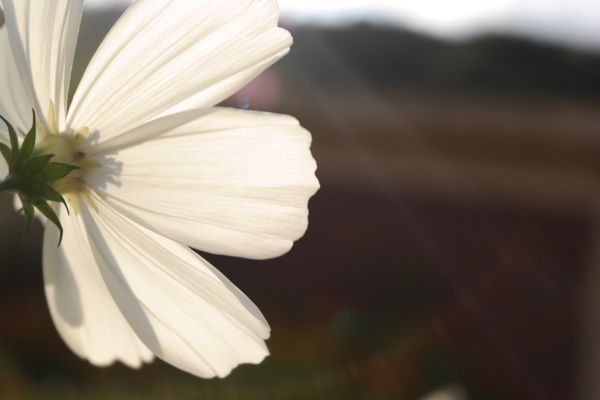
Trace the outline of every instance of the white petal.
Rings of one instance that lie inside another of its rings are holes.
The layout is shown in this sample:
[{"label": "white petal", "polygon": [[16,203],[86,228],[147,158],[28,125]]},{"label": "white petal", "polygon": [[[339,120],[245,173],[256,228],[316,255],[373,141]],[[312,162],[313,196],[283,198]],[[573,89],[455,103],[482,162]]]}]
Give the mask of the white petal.
[{"label": "white petal", "polygon": [[146,0],[138,0],[127,11],[111,30],[92,60],[81,82],[69,111],[68,125],[78,128],[86,126],[102,135],[115,136],[158,117],[193,108],[213,106],[232,94],[289,51],[292,40],[288,32],[277,27],[279,14],[276,0]]},{"label": "white petal", "polygon": [[315,174],[316,165],[310,151],[311,136],[293,117],[232,109],[216,108],[205,112],[203,116],[194,122],[174,128],[168,133],[130,147],[114,149],[103,154],[102,166],[87,177],[87,182],[106,198],[107,202],[141,224],[168,237],[204,251],[258,259],[278,256],[288,251],[294,242],[303,235],[307,227],[309,199],[319,187]]},{"label": "white petal", "polygon": [[48,223],[45,235],[43,261],[45,288],[49,308],[58,331],[69,347],[80,357],[89,360],[92,364],[102,366],[108,365],[118,360],[132,367],[139,367],[144,362],[150,362],[154,355],[145,347],[132,330],[117,307],[106,287],[92,253],[86,230],[82,226],[81,216],[67,216],[62,213],[61,220],[64,230],[64,239],[62,245],[58,247],[58,230],[52,225]]},{"label": "white petal", "polygon": [[65,123],[68,89],[72,66],[83,6],[83,0],[2,0],[9,37],[15,60],[26,90],[33,101],[39,119],[50,130],[64,130]]},{"label": "white petal", "polygon": [[[0,94],[0,115],[4,116],[18,131],[27,132],[31,124],[32,112],[33,106],[24,87],[12,54],[6,27],[0,27]],[[0,141],[4,142],[6,137],[4,124],[0,124]]]},{"label": "white petal", "polygon": [[145,229],[104,204],[99,197],[93,196],[97,211],[92,210],[83,202],[81,208],[96,258],[105,281],[119,307],[138,336],[158,357],[183,370],[202,377],[225,376],[239,363],[260,363],[268,353],[264,341],[269,335],[268,325],[256,307],[238,290],[209,264],[186,247]]}]

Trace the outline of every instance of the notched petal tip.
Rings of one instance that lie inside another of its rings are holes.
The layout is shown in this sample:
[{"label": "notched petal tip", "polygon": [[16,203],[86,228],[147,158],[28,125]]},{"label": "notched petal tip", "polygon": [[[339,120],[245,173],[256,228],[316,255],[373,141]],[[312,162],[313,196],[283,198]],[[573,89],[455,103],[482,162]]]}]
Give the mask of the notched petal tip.
[{"label": "notched petal tip", "polygon": [[108,358],[100,356],[95,355],[89,358],[88,356],[81,358],[87,361],[92,365],[96,367],[103,368],[108,368],[116,364],[120,363],[131,369],[139,370],[147,364],[151,364],[154,360],[154,356],[152,355],[149,357],[142,358],[128,359],[120,355],[112,355]]},{"label": "notched petal tip", "polygon": [[101,212],[96,215],[83,203],[81,211],[103,279],[122,313],[139,339],[158,357],[171,364],[194,375],[206,378],[227,376],[233,368],[241,364],[261,362],[269,353],[262,338],[268,330],[262,321],[263,317],[255,306],[209,264],[186,247],[142,227],[105,204],[103,200],[96,196],[95,200]]}]

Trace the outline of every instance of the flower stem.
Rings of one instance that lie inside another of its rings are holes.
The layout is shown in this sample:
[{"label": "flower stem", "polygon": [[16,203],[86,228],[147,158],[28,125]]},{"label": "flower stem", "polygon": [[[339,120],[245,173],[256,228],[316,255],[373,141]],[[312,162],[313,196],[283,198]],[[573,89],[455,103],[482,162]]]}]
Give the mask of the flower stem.
[{"label": "flower stem", "polygon": [[17,176],[13,175],[9,175],[4,181],[0,182],[0,192],[15,190],[17,185],[20,180]]}]

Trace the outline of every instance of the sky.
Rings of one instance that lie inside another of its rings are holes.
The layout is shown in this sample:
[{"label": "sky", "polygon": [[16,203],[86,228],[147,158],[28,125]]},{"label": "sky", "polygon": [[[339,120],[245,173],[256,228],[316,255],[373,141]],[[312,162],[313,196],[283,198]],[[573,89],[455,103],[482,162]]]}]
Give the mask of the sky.
[{"label": "sky", "polygon": [[[487,31],[516,33],[536,38],[587,48],[600,49],[600,0],[407,0],[279,0],[282,18],[290,22],[339,24],[364,20],[404,26],[423,33],[452,38],[459,38]],[[127,0],[86,0],[90,7],[107,6],[127,2]]]}]

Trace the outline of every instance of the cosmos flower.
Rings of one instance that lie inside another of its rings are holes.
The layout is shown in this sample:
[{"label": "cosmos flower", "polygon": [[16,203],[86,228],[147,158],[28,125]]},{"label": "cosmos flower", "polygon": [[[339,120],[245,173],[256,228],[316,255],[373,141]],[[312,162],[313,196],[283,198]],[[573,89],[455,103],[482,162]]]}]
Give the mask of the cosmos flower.
[{"label": "cosmos flower", "polygon": [[[258,308],[217,270],[187,246],[210,253],[265,260],[286,253],[307,228],[308,200],[319,188],[310,149],[311,135],[289,116],[215,107],[288,52],[293,40],[288,32],[278,27],[278,9],[276,0],[136,0],[110,31],[92,59],[71,102],[67,103],[69,81],[84,0],[1,0],[6,26],[0,29],[0,113],[14,125],[22,144],[31,124],[32,108],[37,116],[36,156],[53,155],[51,161],[79,168],[51,185],[68,203],[71,213],[58,203],[52,203],[64,231],[63,243],[57,248],[59,232],[55,224],[46,223],[43,253],[43,268],[47,301],[57,330],[68,346],[79,356],[100,367],[118,361],[136,368],[156,357],[200,377],[226,376],[239,363],[260,363],[268,353],[265,343],[271,330]],[[0,160],[0,178],[7,175],[7,166]],[[0,141],[9,144],[8,134],[3,131]]]}]

